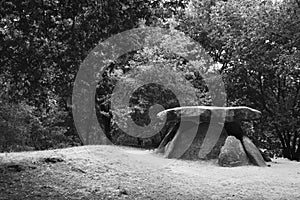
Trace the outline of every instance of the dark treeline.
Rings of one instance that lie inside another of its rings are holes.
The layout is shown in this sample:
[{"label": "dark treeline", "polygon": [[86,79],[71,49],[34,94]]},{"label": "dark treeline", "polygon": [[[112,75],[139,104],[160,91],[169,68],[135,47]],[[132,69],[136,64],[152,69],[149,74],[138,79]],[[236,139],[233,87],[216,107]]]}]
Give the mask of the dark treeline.
[{"label": "dark treeline", "polygon": [[[144,25],[180,30],[201,44],[215,61],[220,63],[220,69],[225,85],[229,106],[245,105],[260,110],[263,115],[262,121],[252,124],[243,124],[248,127],[249,135],[259,147],[263,148],[274,154],[294,160],[300,160],[300,14],[300,2],[296,0],[277,1],[247,0],[236,1],[199,0],[89,0],[85,1],[27,0],[22,1],[13,0],[0,2],[0,151],[40,150],[78,145],[82,145],[73,122],[71,101],[73,84],[80,65],[87,55],[98,43],[117,33]],[[109,65],[97,87],[96,108],[99,121],[106,135],[116,144],[148,148],[156,148],[170,124],[157,135],[147,139],[139,139],[128,135],[121,131],[115,123],[110,106],[111,94],[116,83],[122,78],[126,78],[125,74],[128,70],[159,62],[167,68],[175,67],[177,72],[191,82],[198,96],[197,102],[190,102],[191,105],[196,104],[209,105],[210,101],[205,84],[197,69],[190,67],[189,63],[181,57],[171,53],[162,48],[158,47],[153,49],[146,48],[136,52],[131,52],[121,57]],[[167,108],[179,106],[178,101],[171,91],[160,88],[156,85],[142,87],[132,98],[131,103],[136,105],[137,112],[147,109],[153,102],[162,104]],[[142,125],[149,123],[146,113],[135,116],[136,123]],[[183,90],[188,90],[184,84],[173,82],[175,86]],[[144,94],[146,90],[148,95],[141,97],[138,93]],[[159,90],[161,95],[156,95]]]}]

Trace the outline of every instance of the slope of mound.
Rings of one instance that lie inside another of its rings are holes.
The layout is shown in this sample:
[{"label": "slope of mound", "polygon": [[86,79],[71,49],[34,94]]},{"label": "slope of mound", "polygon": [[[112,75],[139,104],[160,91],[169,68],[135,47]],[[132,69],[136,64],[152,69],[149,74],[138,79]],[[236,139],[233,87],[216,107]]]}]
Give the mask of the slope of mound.
[{"label": "slope of mound", "polygon": [[261,168],[253,166],[247,166],[231,168],[218,167],[215,160],[207,162],[203,161],[193,161],[165,159],[149,151],[125,147],[109,146],[84,146],[64,149],[43,151],[0,154],[0,199],[108,199],[234,199],[300,199],[300,163],[279,159],[273,160],[271,167]]}]

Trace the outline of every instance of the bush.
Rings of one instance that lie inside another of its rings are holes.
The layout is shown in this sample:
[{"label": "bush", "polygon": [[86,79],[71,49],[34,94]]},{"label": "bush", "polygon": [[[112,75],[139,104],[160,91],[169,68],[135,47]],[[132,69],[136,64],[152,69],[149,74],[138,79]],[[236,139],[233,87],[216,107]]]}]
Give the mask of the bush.
[{"label": "bush", "polygon": [[65,127],[63,123],[67,113],[60,111],[54,106],[47,112],[40,111],[36,108],[25,103],[12,103],[1,101],[0,104],[0,128],[1,132],[0,137],[0,152],[23,151],[40,150],[78,145],[80,144],[77,138],[70,136],[66,136],[67,129]]}]

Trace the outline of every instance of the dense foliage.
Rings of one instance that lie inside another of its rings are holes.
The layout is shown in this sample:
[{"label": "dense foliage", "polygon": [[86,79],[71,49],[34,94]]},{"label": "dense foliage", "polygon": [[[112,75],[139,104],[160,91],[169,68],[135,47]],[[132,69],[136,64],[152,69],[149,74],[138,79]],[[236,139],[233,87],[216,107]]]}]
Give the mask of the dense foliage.
[{"label": "dense foliage", "polygon": [[[245,105],[262,111],[263,115],[261,122],[246,126],[253,126],[249,133],[259,146],[291,159],[300,160],[300,8],[300,2],[296,0],[279,1],[243,0],[239,1],[235,0],[224,1],[214,0],[120,0],[59,1],[53,0],[27,0],[23,1],[9,0],[0,3],[0,115],[0,151],[54,148],[80,144],[73,121],[71,110],[71,93],[76,74],[82,61],[98,43],[117,33],[144,25],[175,29],[182,31],[202,45],[215,61],[221,64],[220,72],[225,83],[228,100],[227,105]],[[114,120],[110,105],[111,96],[115,85],[121,80],[139,81],[125,74],[132,69],[141,69],[161,62],[166,69],[175,67],[175,72],[192,83],[193,88],[188,88],[184,83],[172,82],[173,86],[182,90],[195,90],[198,96],[197,103],[209,105],[210,101],[205,84],[198,71],[184,59],[165,50],[163,45],[155,48],[145,48],[122,56],[107,67],[102,80],[97,86],[96,108],[99,121],[105,133],[114,143],[152,148],[157,146],[168,128],[168,125],[156,136],[146,139],[138,139],[124,134],[118,127]],[[120,107],[118,115],[135,118],[136,123],[142,125],[149,123],[148,110],[151,105],[158,102],[168,108],[178,106],[178,101],[171,92],[154,84],[141,87],[130,100],[137,115],[133,115],[124,108]],[[167,41],[167,45],[172,45],[174,41]]]},{"label": "dense foliage", "polygon": [[[298,1],[286,1],[277,3],[274,1],[252,1],[244,0],[242,1],[236,1],[216,2],[203,5],[197,1],[191,1],[188,12],[189,16],[184,23],[183,28],[188,30],[194,38],[199,40],[223,66],[221,70],[227,87],[228,100],[228,104],[235,105],[244,105],[253,107],[263,112],[263,118],[254,136],[256,141],[266,148],[273,149],[277,149],[280,143],[283,148],[283,155],[288,158],[298,160],[300,159],[300,130],[299,117],[300,95],[299,91],[300,87],[300,9]],[[203,36],[199,35],[200,32]]]},{"label": "dense foliage", "polygon": [[[23,103],[31,107],[40,121],[41,127],[52,129],[51,131],[55,131],[50,124],[55,123],[56,119],[50,123],[43,122],[42,118],[51,118],[52,113],[58,109],[58,112],[66,112],[64,119],[59,125],[60,129],[56,131],[58,135],[72,137],[76,136],[76,131],[73,122],[70,107],[71,92],[73,83],[80,64],[90,50],[100,41],[114,34],[137,26],[140,19],[146,18],[151,21],[151,1],[93,1],[58,1],[54,0],[46,1],[42,0],[30,1],[15,1],[1,1],[0,6],[1,21],[0,22],[0,57],[1,81],[1,102],[5,105],[6,103],[18,107],[19,103]],[[11,129],[2,128],[0,134],[8,135]],[[20,142],[3,140],[2,143],[12,142],[18,144]],[[51,143],[54,138],[49,137],[48,142]],[[13,119],[7,117],[8,124]],[[58,114],[54,117],[61,118]],[[47,149],[47,144],[42,147]],[[53,108],[54,103],[57,107]]]}]

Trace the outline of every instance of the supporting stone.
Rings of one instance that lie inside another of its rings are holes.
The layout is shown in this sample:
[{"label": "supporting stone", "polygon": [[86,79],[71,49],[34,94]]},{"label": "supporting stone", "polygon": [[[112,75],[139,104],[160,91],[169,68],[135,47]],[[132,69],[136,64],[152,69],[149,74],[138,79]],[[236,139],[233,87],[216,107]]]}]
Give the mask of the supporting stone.
[{"label": "supporting stone", "polygon": [[249,164],[249,161],[246,153],[242,144],[240,140],[233,136],[228,136],[223,147],[222,146],[221,151],[219,155],[218,162],[219,165],[225,167],[231,167],[247,165]]},{"label": "supporting stone", "polygon": [[255,145],[248,137],[244,136],[242,140],[245,150],[251,163],[255,165],[263,167],[267,166],[259,150]]}]

